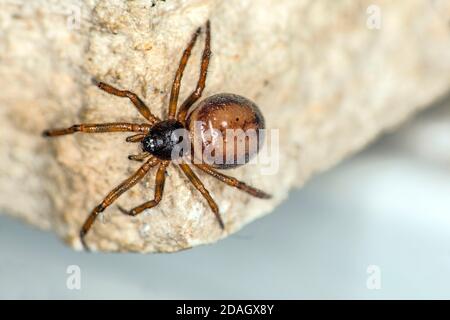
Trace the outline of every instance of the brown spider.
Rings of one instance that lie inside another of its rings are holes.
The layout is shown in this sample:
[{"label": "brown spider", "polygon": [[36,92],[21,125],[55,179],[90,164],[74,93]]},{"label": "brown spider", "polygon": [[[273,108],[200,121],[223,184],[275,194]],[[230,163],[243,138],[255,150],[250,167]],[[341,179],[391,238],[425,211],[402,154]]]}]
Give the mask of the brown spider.
[{"label": "brown spider", "polygon": [[[206,25],[206,33],[205,46],[203,51],[199,78],[196,88],[183,103],[176,114],[177,105],[181,80],[192,49],[200,33],[201,27],[196,30],[183,54],[172,85],[169,105],[168,120],[161,120],[152,114],[143,101],[133,92],[119,90],[103,82],[97,84],[99,88],[112,95],[129,98],[140,113],[149,123],[133,123],[76,124],[68,128],[47,130],[42,134],[47,137],[54,137],[78,132],[91,133],[118,132],[133,132],[137,134],[127,137],[126,142],[141,142],[143,152],[137,155],[129,155],[130,160],[142,161],[146,160],[142,166],[131,176],[110,192],[99,205],[94,208],[80,230],[80,238],[84,248],[88,249],[84,238],[98,215],[114,202],[117,198],[139,182],[149,171],[153,167],[158,166],[156,177],[154,199],[134,208],[129,211],[119,208],[125,214],[135,216],[147,209],[155,207],[162,199],[167,167],[173,160],[179,160],[194,155],[185,153],[173,155],[174,148],[180,141],[179,136],[174,133],[179,129],[189,130],[190,139],[199,139],[202,148],[217,144],[226,145],[226,138],[221,137],[221,141],[207,139],[201,134],[199,138],[192,135],[194,123],[207,123],[200,130],[205,130],[210,127],[222,131],[226,129],[264,129],[264,119],[256,104],[243,97],[232,94],[218,94],[205,99],[188,115],[189,108],[201,97],[204,88],[211,54],[210,47],[210,21]],[[193,162],[194,166],[221,181],[259,198],[270,198],[271,196],[236,179],[218,172],[212,168],[226,169],[235,167],[243,163],[237,163],[235,154],[231,164]],[[217,205],[206,188],[191,168],[187,161],[180,161],[177,165],[207,201],[222,229],[225,229]],[[258,152],[259,148],[255,150],[245,150],[244,163],[247,163],[252,156]],[[258,146],[264,137],[258,135]],[[226,156],[225,150],[219,156]],[[239,154],[243,152],[232,149]]]}]

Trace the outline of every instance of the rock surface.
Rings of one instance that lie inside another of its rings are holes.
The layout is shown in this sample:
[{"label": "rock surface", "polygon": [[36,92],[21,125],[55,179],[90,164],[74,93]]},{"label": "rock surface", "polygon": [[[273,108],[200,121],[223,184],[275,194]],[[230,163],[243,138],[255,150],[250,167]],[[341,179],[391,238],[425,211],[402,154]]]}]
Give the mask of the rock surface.
[{"label": "rock surface", "polygon": [[[407,2],[381,0],[373,7],[372,1],[284,0],[205,0],[91,1],[1,0],[0,23],[0,206],[2,211],[40,227],[54,231],[72,247],[81,248],[78,236],[79,229],[92,208],[115,186],[140,166],[128,160],[126,155],[138,152],[138,146],[123,142],[127,134],[76,135],[50,140],[43,139],[39,134],[43,129],[85,122],[143,121],[127,100],[105,94],[92,84],[92,78],[138,93],[157,116],[166,117],[171,83],[182,51],[195,29],[210,18],[212,25],[212,60],[204,96],[222,92],[241,94],[257,102],[265,116],[268,129],[278,129],[280,144],[267,146],[275,170],[264,170],[265,165],[250,165],[226,172],[275,195],[271,200],[254,199],[203,174],[199,175],[217,201],[226,224],[227,233],[222,233],[205,201],[174,166],[169,167],[165,193],[159,206],[135,218],[123,216],[113,204],[93,227],[87,239],[91,249],[106,251],[171,252],[215,241],[238,230],[251,221],[268,213],[286,197],[290,188],[301,186],[312,174],[326,169],[367,144],[384,131],[397,125],[447,92],[450,87],[450,2],[444,1],[411,0]],[[154,170],[146,179],[116,202],[129,209],[153,197]],[[203,39],[203,34],[194,50],[183,80],[181,100],[195,87]]]}]

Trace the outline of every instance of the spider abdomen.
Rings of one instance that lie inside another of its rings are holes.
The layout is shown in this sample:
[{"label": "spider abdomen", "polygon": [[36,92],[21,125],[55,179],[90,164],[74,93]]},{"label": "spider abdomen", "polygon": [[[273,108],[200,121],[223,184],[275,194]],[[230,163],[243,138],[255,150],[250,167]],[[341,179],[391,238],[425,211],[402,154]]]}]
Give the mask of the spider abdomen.
[{"label": "spider abdomen", "polygon": [[174,148],[182,142],[183,137],[184,127],[182,123],[176,120],[170,119],[157,123],[150,129],[149,133],[142,141],[142,146],[144,151],[149,153],[160,159],[165,160],[174,160],[182,155],[175,152],[177,154],[174,154]]},{"label": "spider abdomen", "polygon": [[248,163],[258,152],[264,140],[264,135],[262,130],[265,126],[264,118],[258,107],[255,103],[244,97],[235,94],[223,93],[211,96],[201,101],[192,111],[186,120],[186,126],[189,131],[194,146],[195,156],[197,160],[202,156],[202,161],[216,168],[223,169],[233,168]]}]

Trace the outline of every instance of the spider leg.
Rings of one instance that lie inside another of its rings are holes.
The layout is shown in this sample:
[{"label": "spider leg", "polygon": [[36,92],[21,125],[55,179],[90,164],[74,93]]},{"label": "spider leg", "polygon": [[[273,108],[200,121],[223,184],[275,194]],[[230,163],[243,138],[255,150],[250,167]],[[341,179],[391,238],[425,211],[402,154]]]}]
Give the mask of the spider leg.
[{"label": "spider leg", "polygon": [[145,138],[146,134],[142,133],[138,133],[140,134],[133,135],[126,138],[126,142],[130,142],[134,143],[136,142],[140,142]]},{"label": "spider leg", "polygon": [[150,129],[150,125],[146,124],[122,123],[103,123],[101,124],[77,124],[72,126],[68,128],[56,129],[51,129],[43,131],[43,136],[50,137],[58,136],[63,135],[72,134],[76,132],[91,133],[119,132],[135,132],[148,133]]},{"label": "spider leg", "polygon": [[255,197],[264,199],[268,199],[272,197],[272,196],[258,189],[252,187],[234,178],[223,174],[213,169],[209,165],[203,164],[193,164],[198,168],[206,173],[223,182],[229,185],[237,188]]},{"label": "spider leg", "polygon": [[119,210],[126,214],[126,215],[135,216],[139,214],[143,211],[155,207],[161,201],[164,189],[166,173],[166,169],[170,161],[165,161],[160,164],[157,172],[155,180],[155,190],[154,199],[134,208],[130,211],[126,210],[119,206]]},{"label": "spider leg", "polygon": [[100,89],[110,94],[121,97],[125,97],[129,98],[141,115],[145,118],[152,123],[158,122],[160,120],[155,116],[153,115],[149,109],[141,99],[134,93],[130,91],[126,90],[120,90],[108,84],[102,82],[98,82],[97,85]]},{"label": "spider leg", "polygon": [[210,27],[210,21],[208,20],[206,24],[206,33],[205,46],[203,51],[200,70],[200,74],[196,88],[190,95],[183,103],[179,109],[177,119],[184,123],[187,113],[190,107],[200,98],[205,87],[206,78],[211,54],[210,45],[211,40]]},{"label": "spider leg", "polygon": [[96,219],[99,213],[103,212],[106,208],[112,204],[116,199],[128,190],[139,182],[148,172],[151,168],[159,163],[159,159],[152,157],[145,162],[135,173],[110,192],[99,205],[94,208],[84,223],[80,231],[80,239],[85,249],[89,250],[85,241],[85,237],[87,233]]},{"label": "spider leg", "polygon": [[149,152],[145,152],[135,155],[129,155],[128,158],[130,160],[137,161],[141,162],[151,155]]},{"label": "spider leg", "polygon": [[184,51],[181,59],[172,85],[169,103],[168,119],[175,119],[178,98],[181,84],[181,80],[187,63],[191,54],[192,49],[194,46],[199,34],[200,34],[201,28],[198,28],[193,35],[188,45]]},{"label": "spider leg", "polygon": [[200,180],[197,176],[187,164],[179,164],[179,166],[190,181],[195,187],[204,197],[207,201],[215,216],[222,229],[226,229],[223,221],[220,215],[217,204],[215,202],[208,191]]}]

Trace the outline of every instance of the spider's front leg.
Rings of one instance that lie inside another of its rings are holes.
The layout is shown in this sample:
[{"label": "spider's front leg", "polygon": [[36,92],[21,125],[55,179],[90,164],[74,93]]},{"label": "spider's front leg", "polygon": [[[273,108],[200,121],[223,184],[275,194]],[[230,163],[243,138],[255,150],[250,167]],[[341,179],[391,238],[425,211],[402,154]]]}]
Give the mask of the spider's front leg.
[{"label": "spider's front leg", "polygon": [[80,231],[80,239],[85,249],[89,250],[87,245],[85,241],[85,237],[88,232],[92,226],[98,215],[102,212],[116,200],[120,196],[128,190],[139,182],[148,172],[153,166],[157,165],[160,161],[156,158],[152,157],[145,162],[133,175],[124,181],[118,186],[109,193],[99,205],[94,208],[88,218],[87,218]]},{"label": "spider's front leg", "polygon": [[176,115],[176,111],[179,93],[180,92],[181,82],[185,68],[189,59],[191,55],[192,50],[199,35],[202,28],[198,28],[193,35],[188,45],[185,49],[182,56],[172,84],[171,92],[169,101],[169,105],[168,118],[170,119],[174,119]]},{"label": "spider's front leg", "polygon": [[136,155],[129,155],[128,158],[129,160],[141,162],[150,156],[152,155],[148,152],[144,152]]},{"label": "spider's front leg", "polygon": [[200,68],[200,75],[197,84],[196,88],[190,95],[183,103],[180,108],[178,112],[177,119],[183,123],[185,123],[186,117],[189,109],[201,96],[205,87],[208,69],[211,55],[211,51],[210,46],[211,40],[210,21],[208,20],[206,24],[206,35],[205,44],[203,52],[202,57]]},{"label": "spider's front leg", "polygon": [[141,142],[146,136],[146,134],[144,133],[138,133],[138,134],[130,136],[126,138],[126,142],[134,143]]},{"label": "spider's front leg", "polygon": [[91,124],[77,124],[67,128],[50,129],[43,131],[43,136],[48,137],[54,137],[63,135],[72,134],[77,132],[88,133],[95,133],[118,132],[133,132],[148,133],[151,127],[149,124],[141,124],[118,122],[120,123],[113,123]]},{"label": "spider's front leg", "polygon": [[169,161],[165,161],[160,164],[157,172],[155,180],[155,190],[154,199],[134,208],[129,211],[119,206],[119,210],[126,215],[135,216],[139,214],[145,210],[155,207],[161,201],[164,189],[166,174],[166,169],[170,162]]}]

